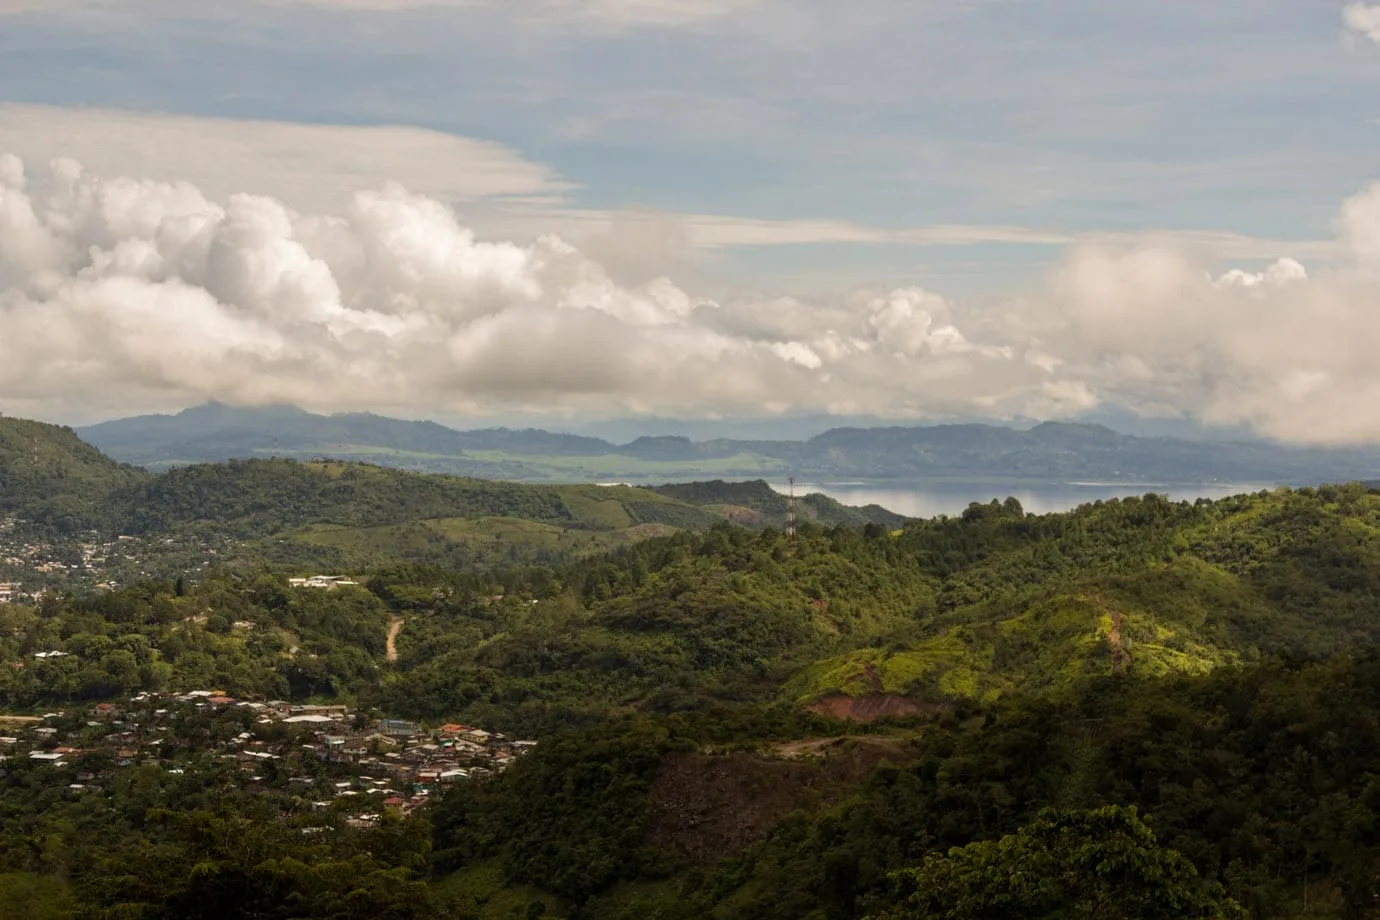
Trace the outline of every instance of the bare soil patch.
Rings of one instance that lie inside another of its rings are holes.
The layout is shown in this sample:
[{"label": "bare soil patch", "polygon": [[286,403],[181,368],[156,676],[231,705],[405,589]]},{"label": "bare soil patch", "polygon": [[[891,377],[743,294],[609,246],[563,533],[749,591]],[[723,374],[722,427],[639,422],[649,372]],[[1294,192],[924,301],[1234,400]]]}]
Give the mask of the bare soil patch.
[{"label": "bare soil patch", "polygon": [[847,797],[883,764],[912,762],[919,757],[920,749],[914,739],[825,738],[779,744],[769,756],[743,753],[725,754],[680,753],[667,756],[651,790],[653,819],[647,842],[661,850],[696,861],[711,861],[736,854],[766,837],[775,825],[795,810],[824,808]]},{"label": "bare soil patch", "polygon": [[952,707],[948,704],[936,703],[922,705],[897,694],[871,693],[858,696],[835,694],[823,697],[808,707],[814,713],[857,723],[868,723],[884,717],[904,717],[946,711]]}]

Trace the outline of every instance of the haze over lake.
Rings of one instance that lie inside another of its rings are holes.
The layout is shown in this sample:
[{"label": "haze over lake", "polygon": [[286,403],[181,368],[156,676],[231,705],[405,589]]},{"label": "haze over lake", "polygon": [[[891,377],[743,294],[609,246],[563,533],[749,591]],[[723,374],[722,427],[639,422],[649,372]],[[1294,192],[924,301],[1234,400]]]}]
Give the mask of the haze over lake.
[{"label": "haze over lake", "polygon": [[[841,483],[796,482],[796,495],[818,492],[850,506],[879,505],[889,510],[912,517],[929,517],[960,514],[971,502],[984,502],[1014,496],[1028,512],[1044,514],[1065,511],[1093,501],[1154,493],[1165,495],[1175,501],[1191,501],[1201,498],[1215,499],[1272,488],[1272,485],[1241,483],[1207,484],[1113,483],[1052,483],[1048,484],[975,482]],[[787,483],[775,482],[772,487],[783,493],[787,491]]]}]

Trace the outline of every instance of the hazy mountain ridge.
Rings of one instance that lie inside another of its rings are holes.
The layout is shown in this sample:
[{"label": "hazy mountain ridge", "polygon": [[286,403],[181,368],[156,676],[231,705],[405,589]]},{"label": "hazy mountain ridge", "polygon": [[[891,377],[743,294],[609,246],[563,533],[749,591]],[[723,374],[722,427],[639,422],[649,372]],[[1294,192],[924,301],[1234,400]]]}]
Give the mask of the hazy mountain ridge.
[{"label": "hazy mountain ridge", "polygon": [[[174,566],[172,551],[155,548],[161,541],[176,542],[191,555],[177,557],[176,566],[198,556],[245,565],[268,563],[327,568],[367,568],[395,561],[471,567],[502,563],[565,561],[677,530],[702,530],[726,520],[754,527],[785,526],[787,501],[764,482],[708,485],[702,501],[693,501],[647,488],[509,482],[417,472],[358,462],[261,458],[174,466],[159,474],[118,463],[79,439],[70,428],[0,417],[0,514],[24,521],[23,532],[59,547],[50,561],[62,561],[61,572],[79,555],[74,545],[95,535],[132,537],[148,545],[132,569],[147,575],[160,570],[160,558]],[[851,509],[822,496],[800,496],[799,518],[827,524],[899,526],[902,517],[879,508]],[[215,431],[226,414],[210,411],[192,416],[192,423],[208,421]],[[351,417],[342,426],[376,425],[374,417]],[[149,430],[168,426],[168,418],[138,421]],[[383,420],[384,428],[396,431],[413,424]],[[423,423],[421,435],[433,438],[440,427]],[[285,410],[278,418],[301,418],[300,410]],[[155,569],[139,568],[150,558]],[[9,575],[23,576],[22,565]]]},{"label": "hazy mountain ridge", "polygon": [[591,479],[654,481],[770,477],[905,479],[946,478],[993,478],[1014,480],[1143,482],[1318,482],[1374,478],[1380,467],[1380,449],[1299,447],[1258,441],[1216,441],[1122,435],[1103,425],[1050,421],[1025,430],[982,424],[833,429],[804,441],[716,439],[697,442],[682,436],[643,436],[621,445],[599,438],[534,429],[499,428],[459,431],[431,422],[405,421],[369,414],[316,415],[291,407],[239,409],[211,404],[170,416],[142,416],[78,429],[79,434],[118,460],[154,469],[188,463],[265,456],[356,459],[405,469],[527,481],[587,481]]}]

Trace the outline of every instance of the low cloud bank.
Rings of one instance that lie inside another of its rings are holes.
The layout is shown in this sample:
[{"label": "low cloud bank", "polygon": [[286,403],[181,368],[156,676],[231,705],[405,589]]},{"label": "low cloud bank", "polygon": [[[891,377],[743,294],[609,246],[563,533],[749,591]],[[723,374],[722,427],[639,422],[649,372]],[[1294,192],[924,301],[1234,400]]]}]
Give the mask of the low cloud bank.
[{"label": "low cloud bank", "polygon": [[299,214],[272,198],[240,195],[214,201],[192,184],[95,176],[70,159],[39,166],[0,154],[0,406],[10,411],[183,404],[211,398],[238,403],[288,401],[320,409],[471,413],[554,411],[710,416],[806,411],[930,420],[958,415],[1068,417],[1106,402],[1151,415],[1191,414],[1211,422],[1247,423],[1263,433],[1300,442],[1380,440],[1380,184],[1345,202],[1337,219],[1338,238],[1353,255],[1348,265],[1319,274],[1291,259],[1211,276],[1191,252],[1154,240],[1076,243],[1038,289],[991,305],[958,304],[922,288],[862,292],[831,302],[770,299],[706,300],[661,276],[640,284],[636,266],[605,267],[554,235],[526,246],[478,239],[447,206],[394,185],[358,193],[340,214]]}]

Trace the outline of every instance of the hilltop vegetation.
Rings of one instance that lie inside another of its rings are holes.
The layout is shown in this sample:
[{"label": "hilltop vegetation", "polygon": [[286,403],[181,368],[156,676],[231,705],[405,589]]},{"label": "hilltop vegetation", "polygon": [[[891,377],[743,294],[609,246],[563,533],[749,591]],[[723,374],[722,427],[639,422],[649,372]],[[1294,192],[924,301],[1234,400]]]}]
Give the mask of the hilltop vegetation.
[{"label": "hilltop vegetation", "polygon": [[133,486],[149,478],[144,471],[118,463],[76,437],[70,429],[27,420],[0,417],[0,516],[13,515],[43,521],[49,527],[68,531],[90,527],[100,518],[102,501],[114,490]]},{"label": "hilltop vegetation", "polygon": [[[679,483],[648,487],[654,492],[686,503],[720,512],[727,518],[750,526],[779,525],[785,520],[788,504],[787,497],[762,480],[743,482],[717,481]],[[800,494],[796,501],[798,518],[810,520],[827,527],[841,524],[858,527],[873,524],[889,530],[900,527],[905,521],[904,516],[875,505],[858,508],[846,506],[820,493]]]},{"label": "hilltop vegetation", "polygon": [[[412,472],[354,462],[263,459],[174,467],[158,476],[116,463],[78,439],[70,429],[0,417],[0,512],[25,520],[31,533],[71,540],[76,532],[199,541],[216,548],[219,561],[241,567],[274,564],[297,568],[360,569],[398,561],[459,567],[570,560],[683,529],[701,530],[727,518],[749,526],[784,525],[787,502],[764,483],[710,484],[702,500],[688,501],[669,491],[619,486],[533,485]],[[800,504],[800,517],[832,523],[897,525],[902,518],[880,508],[850,509],[822,496],[808,496]],[[177,574],[153,558],[146,574]],[[58,555],[80,556],[74,549]]]},{"label": "hilltop vegetation", "polygon": [[[1061,515],[1029,516],[1013,501],[974,506],[960,518],[907,522],[901,530],[804,522],[794,543],[777,530],[756,531],[728,523],[654,536],[581,561],[491,570],[402,567],[379,569],[368,582],[373,596],[406,621],[394,667],[354,668],[339,686],[411,717],[462,717],[525,733],[596,721],[628,708],[657,713],[690,711],[707,704],[790,704],[835,714],[916,712],[992,701],[1013,690],[1055,690],[1093,676],[1199,674],[1283,654],[1319,658],[1380,642],[1380,496],[1357,486],[1254,494],[1217,502],[1173,503],[1156,496],[1098,503]],[[512,541],[512,531],[545,526],[538,517],[584,523],[591,538],[624,533],[633,515],[709,513],[659,494],[627,488],[622,500],[580,505],[609,494],[600,489],[509,491],[487,484],[439,481],[429,503],[453,500],[479,517],[427,521],[426,529],[459,528],[454,539]],[[388,514],[413,514],[403,503],[352,504],[357,518],[301,530],[284,523],[293,540],[339,549],[346,536],[392,541],[417,524],[387,525]],[[206,589],[247,597],[271,613],[291,607],[283,582],[236,574],[193,589],[173,607],[229,608],[226,600],[199,601]],[[251,538],[266,532],[254,508],[238,516],[223,496],[204,491],[203,506]],[[304,493],[356,473],[282,462]],[[109,602],[162,611],[169,586],[116,593]],[[70,636],[74,627],[43,627],[39,616],[15,653]],[[532,520],[485,516],[516,495],[547,501],[522,507]],[[105,612],[78,616],[82,631],[117,618]],[[360,470],[366,488],[375,476],[411,482],[405,473]],[[148,611],[130,618],[156,625],[169,615]],[[167,637],[155,629],[144,640],[158,649]],[[288,492],[276,499],[288,516],[295,507]],[[267,462],[244,463],[252,482]],[[378,646],[355,639],[356,651]]]}]

